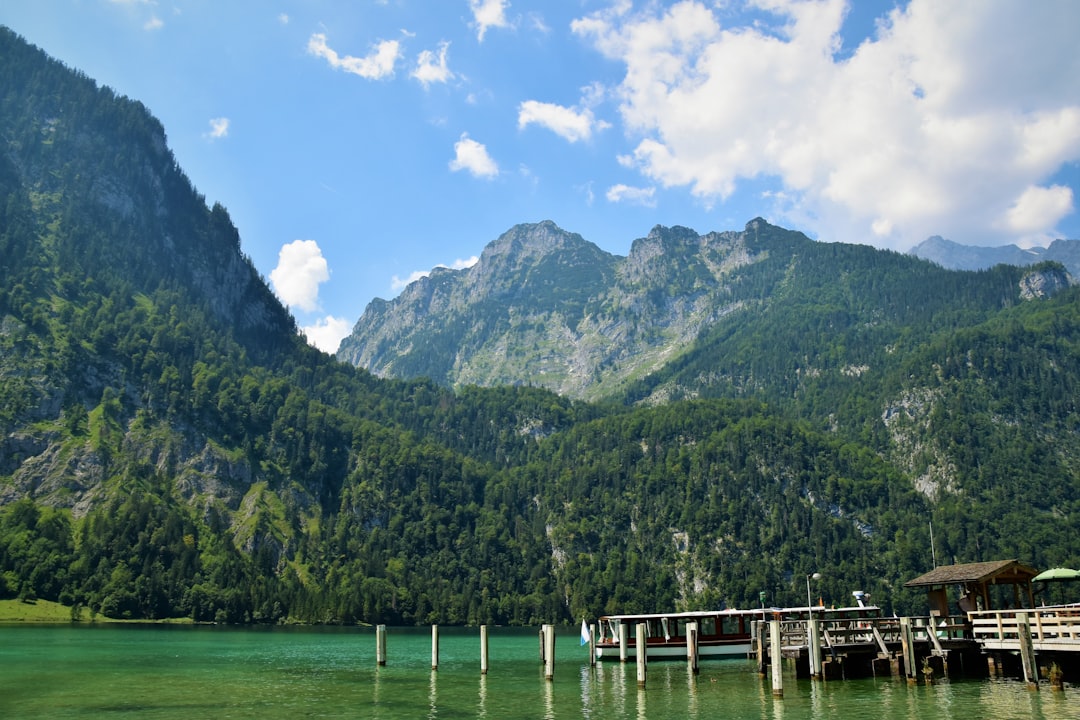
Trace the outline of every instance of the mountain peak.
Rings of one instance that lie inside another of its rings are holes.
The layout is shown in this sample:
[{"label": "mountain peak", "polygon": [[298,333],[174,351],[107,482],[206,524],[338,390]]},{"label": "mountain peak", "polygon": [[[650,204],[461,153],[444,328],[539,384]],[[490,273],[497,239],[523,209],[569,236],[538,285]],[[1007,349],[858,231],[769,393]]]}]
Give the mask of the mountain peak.
[{"label": "mountain peak", "polygon": [[485,247],[481,254],[480,264],[495,262],[497,258],[512,258],[519,261],[539,258],[564,249],[569,245],[587,244],[585,240],[579,235],[565,231],[551,220],[546,220],[536,223],[527,223],[515,225]]}]

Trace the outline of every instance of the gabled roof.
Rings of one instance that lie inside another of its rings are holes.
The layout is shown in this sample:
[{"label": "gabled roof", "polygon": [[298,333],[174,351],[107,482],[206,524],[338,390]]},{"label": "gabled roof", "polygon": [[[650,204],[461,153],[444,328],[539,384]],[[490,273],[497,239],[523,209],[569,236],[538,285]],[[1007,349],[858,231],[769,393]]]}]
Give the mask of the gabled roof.
[{"label": "gabled roof", "polygon": [[1038,574],[1035,569],[1022,564],[1014,559],[942,566],[905,583],[904,587],[920,587],[966,583],[976,583],[991,582],[1003,584],[1027,583]]}]

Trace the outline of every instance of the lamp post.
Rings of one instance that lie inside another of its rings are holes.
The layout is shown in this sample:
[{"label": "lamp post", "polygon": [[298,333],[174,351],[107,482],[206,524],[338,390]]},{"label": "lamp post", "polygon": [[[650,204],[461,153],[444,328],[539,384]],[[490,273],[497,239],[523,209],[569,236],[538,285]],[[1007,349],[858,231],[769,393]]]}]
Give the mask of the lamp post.
[{"label": "lamp post", "polygon": [[806,581],[808,604],[808,615],[812,617],[812,605],[810,589],[810,580],[819,580],[822,576],[820,572],[815,572],[806,576]]}]

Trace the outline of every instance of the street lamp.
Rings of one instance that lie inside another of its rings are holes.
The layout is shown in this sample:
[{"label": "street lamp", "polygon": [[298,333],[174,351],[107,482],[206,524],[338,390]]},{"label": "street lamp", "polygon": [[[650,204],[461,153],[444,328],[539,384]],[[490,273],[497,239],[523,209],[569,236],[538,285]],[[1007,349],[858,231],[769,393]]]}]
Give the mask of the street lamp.
[{"label": "street lamp", "polygon": [[812,606],[810,588],[810,580],[812,579],[816,581],[822,578],[821,572],[815,572],[806,576],[806,581],[808,604],[808,614],[812,617]]}]

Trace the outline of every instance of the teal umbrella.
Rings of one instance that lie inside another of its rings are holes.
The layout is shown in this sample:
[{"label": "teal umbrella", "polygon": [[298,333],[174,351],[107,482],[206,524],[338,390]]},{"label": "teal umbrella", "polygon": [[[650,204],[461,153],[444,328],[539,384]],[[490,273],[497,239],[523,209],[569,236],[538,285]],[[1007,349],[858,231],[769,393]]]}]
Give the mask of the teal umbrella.
[{"label": "teal umbrella", "polygon": [[1032,579],[1033,582],[1066,581],[1071,581],[1080,580],[1080,570],[1076,570],[1067,568],[1052,568],[1039,574]]}]

